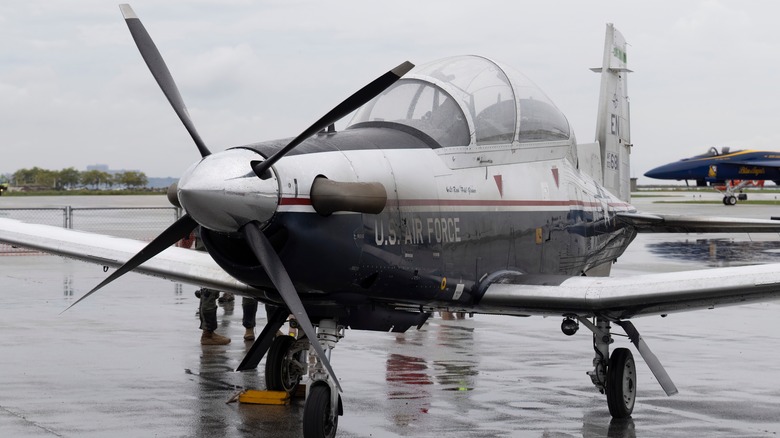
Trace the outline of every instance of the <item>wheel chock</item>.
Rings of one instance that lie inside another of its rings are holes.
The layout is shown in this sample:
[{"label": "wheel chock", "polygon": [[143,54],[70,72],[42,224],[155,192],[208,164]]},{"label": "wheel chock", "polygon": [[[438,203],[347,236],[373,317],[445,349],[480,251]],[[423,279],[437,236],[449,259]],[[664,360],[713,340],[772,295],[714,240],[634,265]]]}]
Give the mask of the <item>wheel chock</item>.
[{"label": "wheel chock", "polygon": [[247,390],[239,395],[238,399],[240,403],[270,405],[288,405],[290,401],[290,395],[285,391],[250,390]]}]

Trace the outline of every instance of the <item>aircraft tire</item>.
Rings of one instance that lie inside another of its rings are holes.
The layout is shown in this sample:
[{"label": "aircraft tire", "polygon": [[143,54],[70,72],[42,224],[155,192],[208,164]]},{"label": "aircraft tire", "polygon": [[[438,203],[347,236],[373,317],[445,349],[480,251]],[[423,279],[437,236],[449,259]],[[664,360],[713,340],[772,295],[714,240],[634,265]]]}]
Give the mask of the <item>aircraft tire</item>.
[{"label": "aircraft tire", "polygon": [[293,392],[301,380],[302,376],[293,365],[288,353],[296,341],[293,336],[282,335],[275,338],[268,352],[265,368],[266,389],[274,391],[285,391],[289,393]]},{"label": "aircraft tire", "polygon": [[338,415],[335,416],[331,422],[330,418],[331,406],[330,387],[326,384],[316,384],[310,388],[308,397],[305,402],[303,417],[303,432],[304,438],[331,438],[335,437],[338,423]]},{"label": "aircraft tire", "polygon": [[726,205],[728,205],[732,206],[737,204],[737,199],[735,196],[731,195],[727,197],[726,196],[725,201]]},{"label": "aircraft tire", "polygon": [[621,419],[630,417],[633,411],[636,397],[636,368],[632,353],[628,348],[616,348],[610,356],[607,372],[606,392],[609,411],[612,417]]}]

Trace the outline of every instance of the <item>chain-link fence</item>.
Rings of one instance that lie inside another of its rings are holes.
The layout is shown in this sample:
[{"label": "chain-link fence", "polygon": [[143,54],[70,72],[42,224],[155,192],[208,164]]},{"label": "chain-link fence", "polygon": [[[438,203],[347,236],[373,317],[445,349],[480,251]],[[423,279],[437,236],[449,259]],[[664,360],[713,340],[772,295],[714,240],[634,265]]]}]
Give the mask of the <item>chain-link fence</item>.
[{"label": "chain-link fence", "polygon": [[[129,238],[146,241],[151,241],[166,228],[179,218],[180,210],[174,207],[123,207],[115,208],[69,207],[49,208],[0,208],[0,217],[19,220],[24,222],[56,226],[65,228]],[[0,244],[0,255],[13,255],[32,254],[36,251]]]}]

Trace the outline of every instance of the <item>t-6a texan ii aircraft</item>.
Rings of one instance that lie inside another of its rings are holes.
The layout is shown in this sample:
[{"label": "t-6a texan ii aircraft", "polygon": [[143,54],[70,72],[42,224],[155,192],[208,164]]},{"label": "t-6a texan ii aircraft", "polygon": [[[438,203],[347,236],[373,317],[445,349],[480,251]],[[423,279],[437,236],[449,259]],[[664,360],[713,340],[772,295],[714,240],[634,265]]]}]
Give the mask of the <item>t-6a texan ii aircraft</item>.
[{"label": "t-6a texan ii aircraft", "polygon": [[763,186],[764,181],[770,180],[780,185],[780,152],[748,150],[731,151],[729,147],[722,147],[720,153],[716,147],[711,147],[706,153],[663,165],[648,171],[644,175],[650,178],[672,180],[694,180],[698,186],[703,187],[710,183],[718,189],[722,189],[724,194],[723,203],[727,205],[736,205],[738,199],[747,199],[745,195],[735,196],[739,190],[750,185]]},{"label": "t-6a texan ii aircraft", "polygon": [[[629,348],[610,349],[614,327],[624,330],[668,395],[678,390],[633,324],[638,317],[780,298],[780,265],[765,265],[608,278],[609,269],[639,232],[779,232],[780,223],[773,221],[653,215],[639,212],[628,203],[630,137],[626,83],[626,43],[621,34],[608,24],[602,67],[596,143],[578,144],[566,118],[539,89],[517,71],[478,55],[448,58],[414,68],[405,62],[362,88],[293,139],[262,142],[211,153],[198,134],[163,59],[131,7],[120,6],[135,43],[156,80],[193,139],[202,158],[190,167],[178,183],[175,198],[187,213],[150,243],[0,219],[0,241],[119,268],[82,299],[131,270],[254,297],[271,308],[267,324],[238,369],[254,369],[265,354],[267,388],[291,391],[305,376],[308,380],[303,418],[305,437],[334,437],[342,407],[340,382],[328,359],[346,329],[402,332],[421,325],[436,310],[524,316],[560,316],[564,335],[574,335],[581,324],[593,333],[594,359],[589,379],[605,395],[612,417],[630,417],[636,400],[636,364]],[[197,230],[208,252],[199,252],[170,246]],[[273,336],[292,313],[301,329],[298,337]],[[337,132],[329,126],[354,110],[355,116],[345,130]]]}]

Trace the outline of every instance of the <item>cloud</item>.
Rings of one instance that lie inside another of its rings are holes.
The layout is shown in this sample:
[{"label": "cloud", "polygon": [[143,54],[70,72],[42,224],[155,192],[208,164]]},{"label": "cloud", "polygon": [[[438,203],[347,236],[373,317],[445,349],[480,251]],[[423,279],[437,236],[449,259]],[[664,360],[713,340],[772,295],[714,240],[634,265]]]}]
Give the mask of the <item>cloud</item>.
[{"label": "cloud", "polygon": [[[351,93],[380,74],[407,59],[419,64],[450,55],[473,53],[489,56],[522,71],[545,91],[567,117],[581,142],[593,138],[600,80],[586,69],[600,64],[605,22],[614,22],[629,42],[629,65],[636,72],[629,76],[629,93],[632,101],[633,169],[639,175],[651,167],[730,141],[732,147],[773,147],[780,139],[772,127],[780,107],[771,92],[778,66],[773,53],[780,40],[774,21],[780,6],[768,1],[732,2],[708,0],[681,2],[667,0],[645,3],[609,0],[595,4],[578,1],[538,2],[488,0],[473,8],[441,0],[421,2],[398,0],[391,8],[364,1],[312,2],[299,0],[167,1],[136,0],[132,3],[165,58],[200,133],[215,148],[295,135]],[[0,113],[3,142],[26,146],[0,164],[1,173],[32,165],[60,167],[105,161],[113,167],[140,168],[151,175],[175,175],[197,158],[192,143],[140,58],[116,5],[101,0],[29,1],[0,4]]]}]

